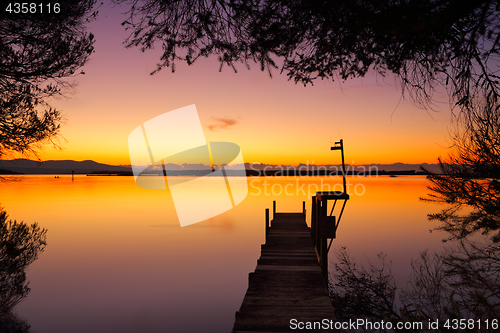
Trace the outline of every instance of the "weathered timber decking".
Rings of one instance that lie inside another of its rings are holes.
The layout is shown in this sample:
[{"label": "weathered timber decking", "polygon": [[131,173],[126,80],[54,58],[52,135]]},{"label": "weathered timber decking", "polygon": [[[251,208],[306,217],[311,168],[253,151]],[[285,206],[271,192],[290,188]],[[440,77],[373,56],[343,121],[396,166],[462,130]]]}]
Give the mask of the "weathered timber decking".
[{"label": "weathered timber decking", "polygon": [[[304,322],[320,321],[324,319],[334,320],[334,310],[328,295],[327,287],[316,255],[310,230],[306,224],[304,214],[300,213],[276,213],[271,223],[266,243],[262,245],[262,251],[255,272],[249,274],[249,286],[241,306],[236,315],[235,323],[232,332],[293,332],[298,331],[290,328],[290,320],[295,319]],[[331,332],[331,330],[309,330],[309,332]]]}]

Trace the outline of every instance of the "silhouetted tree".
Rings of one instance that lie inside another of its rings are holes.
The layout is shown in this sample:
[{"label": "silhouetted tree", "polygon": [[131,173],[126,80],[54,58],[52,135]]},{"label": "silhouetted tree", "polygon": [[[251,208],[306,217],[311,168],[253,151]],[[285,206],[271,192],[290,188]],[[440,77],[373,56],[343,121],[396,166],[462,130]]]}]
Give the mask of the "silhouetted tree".
[{"label": "silhouetted tree", "polygon": [[450,297],[453,293],[453,290],[447,282],[447,277],[444,268],[443,256],[438,254],[431,255],[426,251],[422,251],[418,259],[412,261],[412,271],[407,289],[402,292],[401,297],[407,314],[421,321],[435,320],[437,319],[442,320],[446,319],[450,309],[449,305]]},{"label": "silhouetted tree", "polygon": [[358,0],[299,0],[295,1],[265,0],[115,0],[116,3],[129,5],[128,17],[122,24],[132,31],[126,42],[126,47],[139,47],[143,52],[159,43],[164,51],[154,73],[165,67],[175,68],[176,60],[192,64],[200,57],[217,56],[222,66],[226,64],[235,69],[235,63],[242,62],[248,67],[250,62],[257,62],[264,71],[279,68],[297,83],[310,84],[317,79],[343,79],[364,76],[370,68],[381,74],[394,73],[399,77],[404,92],[409,92],[414,101],[423,106],[429,106],[436,88],[443,86],[449,89],[451,101],[464,109],[468,108],[479,92],[491,91],[495,98],[498,94],[498,80],[490,64],[499,53],[500,31],[499,0],[457,1],[435,0],[386,0],[380,1]]},{"label": "silhouetted tree", "polygon": [[4,313],[0,312],[0,328],[1,328],[0,332],[5,333],[25,333],[29,332],[30,326],[26,321],[20,318],[14,314],[10,312],[8,313]]},{"label": "silhouetted tree", "polygon": [[335,271],[332,273],[329,288],[330,297],[334,306],[337,320],[365,318],[380,320],[394,320],[401,319],[395,308],[396,284],[395,280],[392,274],[390,264],[385,263],[385,255],[381,254],[377,255],[381,264],[381,268],[371,263],[369,269],[359,266],[349,254],[346,248],[342,247],[337,253],[337,261],[335,265]]},{"label": "silhouetted tree", "polygon": [[0,312],[8,312],[21,300],[28,294],[29,290],[26,280],[25,268],[37,259],[39,253],[43,251],[46,245],[46,229],[41,228],[35,223],[31,225],[8,219],[8,214],[0,207]]},{"label": "silhouetted tree", "polygon": [[[462,241],[456,246],[448,250],[443,258],[445,266],[445,271],[450,285],[454,291],[454,303],[458,305],[458,311],[454,312],[457,318],[468,318],[489,319],[490,323],[494,319],[498,319],[500,315],[500,245],[487,242],[482,243],[467,241]],[[493,329],[490,331],[497,331]]]},{"label": "silhouetted tree", "polygon": [[23,320],[17,317],[12,311],[13,307],[26,297],[30,290],[26,277],[25,269],[34,261],[38,258],[39,253],[43,251],[46,245],[46,236],[47,230],[39,227],[36,223],[28,225],[23,222],[8,219],[6,212],[0,206],[0,332],[27,332],[30,326]]},{"label": "silhouetted tree", "polygon": [[[60,112],[50,107],[47,102],[48,97],[60,96],[72,85],[63,79],[73,76],[86,61],[93,50],[94,39],[92,34],[85,32],[84,23],[93,18],[97,14],[91,10],[96,0],[83,0],[73,1],[63,0],[58,2],[60,11],[55,14],[53,6],[49,14],[46,4],[55,2],[43,1],[37,2],[36,13],[18,13],[6,11],[7,5],[0,12],[0,156],[9,151],[24,153],[33,153],[39,148],[38,144],[53,138],[58,134],[61,118]],[[13,3],[11,9],[15,9]]]},{"label": "silhouetted tree", "polygon": [[[408,285],[400,292],[400,302],[396,302],[396,284],[389,265],[385,261],[385,256],[379,253],[380,265],[371,264],[368,269],[357,264],[344,247],[337,254],[338,260],[332,273],[329,289],[337,320],[357,319],[362,318],[372,322],[381,320],[394,322],[403,321],[423,324],[422,329],[413,328],[401,330],[407,332],[433,332],[437,331],[428,326],[429,321],[439,320],[439,332],[457,331],[444,327],[447,320],[468,318],[474,320],[474,328],[467,327],[466,332],[498,332],[498,318],[500,314],[500,247],[496,244],[483,244],[463,241],[439,253],[430,254],[426,251],[422,252],[419,258],[412,261],[412,271]],[[481,321],[481,330],[479,330],[477,320]],[[485,324],[487,319],[489,324],[487,329]]]},{"label": "silhouetted tree", "polygon": [[[470,332],[498,332],[498,326],[485,325],[486,319],[490,323],[498,319],[500,312],[500,247],[495,244],[480,244],[467,241],[463,241],[441,254],[431,254],[422,251],[420,258],[412,262],[412,273],[408,287],[402,294],[402,302],[405,306],[406,313],[410,313],[413,320],[439,320],[443,333],[450,330],[442,326],[448,319],[458,319],[471,318],[475,320],[474,329],[468,327]],[[483,323],[480,331],[477,322],[479,320]]]},{"label": "silhouetted tree", "polygon": [[448,239],[462,239],[477,231],[486,234],[493,233],[492,240],[500,243],[500,103],[489,103],[486,97],[481,104],[476,104],[475,108],[468,113],[463,115],[452,137],[453,143],[449,155],[445,158],[439,158],[441,173],[434,173],[427,171],[427,178],[432,182],[428,188],[432,191],[424,200],[438,202],[447,206],[439,213],[429,215],[429,219],[438,221],[442,223],[437,229],[446,230],[450,235]]}]

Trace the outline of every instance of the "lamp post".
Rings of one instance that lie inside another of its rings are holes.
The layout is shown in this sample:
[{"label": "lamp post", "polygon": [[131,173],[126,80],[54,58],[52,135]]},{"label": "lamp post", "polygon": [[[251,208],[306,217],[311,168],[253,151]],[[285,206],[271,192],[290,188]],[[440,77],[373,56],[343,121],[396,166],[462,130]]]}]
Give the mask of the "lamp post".
[{"label": "lamp post", "polygon": [[343,185],[343,192],[346,193],[346,176],[345,169],[344,156],[343,143],[343,139],[339,139],[341,140],[339,142],[335,142],[335,146],[331,147],[331,150],[341,150],[342,164]]}]

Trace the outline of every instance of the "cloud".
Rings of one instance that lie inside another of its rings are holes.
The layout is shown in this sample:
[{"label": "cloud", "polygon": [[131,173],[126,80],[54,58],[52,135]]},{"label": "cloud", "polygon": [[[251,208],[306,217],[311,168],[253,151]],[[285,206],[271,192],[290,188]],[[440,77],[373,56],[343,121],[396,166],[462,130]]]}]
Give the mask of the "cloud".
[{"label": "cloud", "polygon": [[209,130],[214,131],[215,131],[218,129],[227,129],[232,126],[236,125],[239,122],[235,119],[229,118],[215,118],[214,116],[214,120],[216,121],[216,124],[210,125],[208,126]]}]

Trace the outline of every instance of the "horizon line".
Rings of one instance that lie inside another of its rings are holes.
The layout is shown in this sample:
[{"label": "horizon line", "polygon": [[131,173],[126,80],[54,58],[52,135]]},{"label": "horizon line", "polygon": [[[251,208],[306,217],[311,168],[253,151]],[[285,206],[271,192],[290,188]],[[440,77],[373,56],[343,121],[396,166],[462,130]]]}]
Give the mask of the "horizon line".
[{"label": "horizon line", "polygon": [[[52,159],[48,160],[34,160],[27,157],[18,157],[20,158],[6,159],[0,159],[0,161],[9,162],[20,160],[24,160],[37,163],[52,162],[75,162],[79,163],[84,162],[90,162],[116,167],[133,167],[129,164],[111,164],[99,162],[91,159],[78,160],[70,159],[66,159],[56,160]],[[277,167],[283,167],[318,166],[338,166],[342,163],[334,163],[322,164],[310,163],[307,161],[306,163],[300,162],[295,164],[281,164],[273,163],[251,162],[245,162],[244,165],[261,165]],[[438,162],[434,163],[423,162],[419,163],[393,162],[391,163],[365,163],[355,164],[345,163],[346,166],[362,166],[385,165],[396,165],[400,164],[405,165],[438,165]],[[206,164],[200,163],[185,163],[181,164],[169,163],[165,163],[165,165],[175,165],[181,167],[184,165],[202,165],[211,168],[211,166]]]}]

